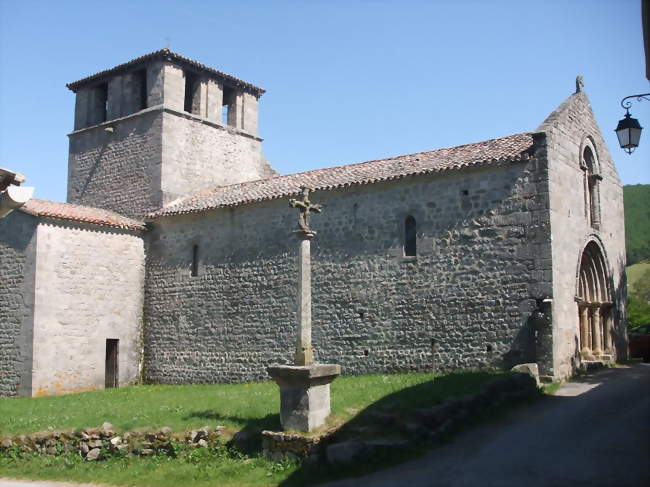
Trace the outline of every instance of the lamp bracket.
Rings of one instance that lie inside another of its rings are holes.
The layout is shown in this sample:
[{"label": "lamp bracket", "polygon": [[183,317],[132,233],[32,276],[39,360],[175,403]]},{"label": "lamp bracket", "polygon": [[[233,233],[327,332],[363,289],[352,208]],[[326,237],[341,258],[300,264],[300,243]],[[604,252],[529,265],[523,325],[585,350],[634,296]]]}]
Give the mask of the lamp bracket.
[{"label": "lamp bracket", "polygon": [[650,93],[646,93],[644,94],[640,94],[632,95],[625,97],[621,100],[621,105],[629,114],[629,109],[632,105],[632,99],[636,99],[636,101],[640,101],[644,100],[646,101],[650,101]]}]

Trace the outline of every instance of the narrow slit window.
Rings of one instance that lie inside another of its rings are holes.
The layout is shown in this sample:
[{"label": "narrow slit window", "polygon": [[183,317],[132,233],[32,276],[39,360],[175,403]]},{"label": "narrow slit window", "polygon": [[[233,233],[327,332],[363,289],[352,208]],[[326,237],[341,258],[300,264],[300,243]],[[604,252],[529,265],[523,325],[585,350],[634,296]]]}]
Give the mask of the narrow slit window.
[{"label": "narrow slit window", "polygon": [[199,249],[198,245],[193,245],[192,252],[191,274],[192,277],[197,277],[199,272]]},{"label": "narrow slit window", "polygon": [[105,388],[111,388],[118,387],[119,383],[119,339],[106,339],[105,369]]},{"label": "narrow slit window", "polygon": [[405,219],[404,232],[404,256],[416,256],[417,249],[416,228],[416,221],[413,216],[409,216]]},{"label": "narrow slit window", "polygon": [[137,101],[137,111],[142,110],[148,107],[147,98],[148,93],[147,90],[147,73],[146,69],[135,71],[134,76],[134,81],[136,85],[135,92],[138,98]]}]

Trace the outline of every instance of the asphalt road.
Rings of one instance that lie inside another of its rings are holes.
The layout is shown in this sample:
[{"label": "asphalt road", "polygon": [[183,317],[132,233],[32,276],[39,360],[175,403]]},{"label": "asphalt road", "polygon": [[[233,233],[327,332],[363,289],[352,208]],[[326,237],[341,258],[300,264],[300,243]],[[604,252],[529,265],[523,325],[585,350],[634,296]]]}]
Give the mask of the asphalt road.
[{"label": "asphalt road", "polygon": [[368,476],[325,484],[321,487],[393,487],[397,486],[420,487],[428,486],[443,487],[642,487],[650,485],[650,364],[637,364],[629,367],[603,370],[587,377],[565,384],[554,397],[546,398],[530,407],[521,409],[502,421],[481,426],[458,436],[454,442],[431,452],[418,459]]},{"label": "asphalt road", "polygon": [[[452,443],[432,451],[419,459],[364,477],[324,484],[320,487],[429,487],[641,487],[650,486],[650,364],[639,364],[629,367],[608,369],[564,385],[554,397],[549,397],[529,407],[520,409],[503,420],[478,427],[462,434]],[[0,487],[83,487],[79,484],[20,481],[0,479]]]}]

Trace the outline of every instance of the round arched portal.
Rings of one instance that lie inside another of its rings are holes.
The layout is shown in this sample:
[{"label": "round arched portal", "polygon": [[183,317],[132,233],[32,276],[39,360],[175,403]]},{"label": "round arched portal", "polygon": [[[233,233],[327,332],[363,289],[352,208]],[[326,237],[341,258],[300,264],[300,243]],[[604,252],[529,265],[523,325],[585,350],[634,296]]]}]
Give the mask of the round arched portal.
[{"label": "round arched portal", "polygon": [[586,360],[610,360],[612,355],[612,303],[610,289],[608,283],[610,282],[605,259],[599,245],[595,241],[591,241],[586,246],[581,256],[579,268],[577,292],[578,311],[580,328],[580,346],[582,358]]}]

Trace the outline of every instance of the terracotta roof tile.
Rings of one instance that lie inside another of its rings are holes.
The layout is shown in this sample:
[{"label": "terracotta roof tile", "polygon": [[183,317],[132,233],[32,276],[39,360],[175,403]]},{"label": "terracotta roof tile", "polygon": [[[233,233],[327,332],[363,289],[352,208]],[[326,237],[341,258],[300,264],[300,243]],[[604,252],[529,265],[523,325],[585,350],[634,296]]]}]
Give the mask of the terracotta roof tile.
[{"label": "terracotta roof tile", "polygon": [[523,133],[476,143],[348,165],[315,170],[227,186],[205,191],[177,201],[149,215],[149,220],[162,216],[199,212],[222,207],[235,206],[254,202],[274,199],[299,194],[301,186],[307,186],[316,190],[328,190],[355,185],[361,185],[398,179],[408,176],[436,173],[486,165],[494,165],[525,160],[531,156],[534,142],[532,133]]},{"label": "terracotta roof tile", "polygon": [[145,230],[145,226],[143,222],[131,219],[114,212],[108,210],[85,206],[43,200],[32,198],[19,210],[31,215],[74,221],[85,222],[110,227],[134,230]]},{"label": "terracotta roof tile", "polygon": [[121,73],[155,58],[163,58],[175,61],[178,63],[193,67],[206,72],[223,81],[226,81],[233,85],[251,93],[259,97],[266,91],[264,89],[227,74],[171,51],[166,48],[149,53],[137,58],[109,69],[94,74],[70,83],[66,85],[71,91],[76,92],[81,88],[97,80],[106,76]]}]

